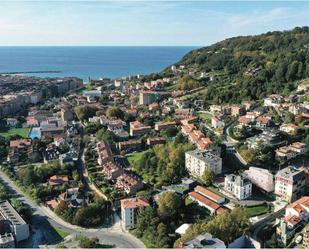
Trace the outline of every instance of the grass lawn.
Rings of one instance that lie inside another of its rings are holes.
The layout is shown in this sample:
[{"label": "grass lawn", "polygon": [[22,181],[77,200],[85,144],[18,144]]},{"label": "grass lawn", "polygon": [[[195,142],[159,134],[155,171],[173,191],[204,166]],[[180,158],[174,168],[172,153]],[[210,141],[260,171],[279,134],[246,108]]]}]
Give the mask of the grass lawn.
[{"label": "grass lawn", "polygon": [[199,113],[199,117],[204,120],[207,124],[210,124],[211,123],[211,119],[212,115],[208,113]]},{"label": "grass lawn", "polygon": [[10,129],[4,132],[0,132],[0,136],[6,137],[6,138],[14,135],[18,135],[24,138],[27,138],[29,133],[30,128],[13,128],[11,129]]},{"label": "grass lawn", "polygon": [[261,204],[263,205],[259,205],[250,207],[245,207],[245,209],[248,213],[250,217],[256,216],[264,214],[268,212],[268,208],[267,204]]},{"label": "grass lawn", "polygon": [[62,236],[60,237],[64,238],[70,234],[70,233],[64,231],[58,228],[55,228],[55,229],[59,236]]},{"label": "grass lawn", "polygon": [[137,152],[127,157],[127,159],[131,166],[137,161],[140,160],[144,153],[148,152],[146,151],[142,151],[144,152]]}]

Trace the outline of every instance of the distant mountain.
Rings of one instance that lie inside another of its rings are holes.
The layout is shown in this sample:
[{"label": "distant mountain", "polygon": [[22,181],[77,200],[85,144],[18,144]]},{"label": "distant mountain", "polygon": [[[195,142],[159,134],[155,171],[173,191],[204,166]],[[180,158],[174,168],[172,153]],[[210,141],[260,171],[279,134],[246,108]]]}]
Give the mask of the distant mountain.
[{"label": "distant mountain", "polygon": [[[183,65],[185,68],[182,73],[184,77],[191,72],[195,73],[197,77],[202,71],[216,80],[211,81],[204,79],[198,79],[199,84],[208,85],[208,89],[204,94],[205,99],[213,100],[218,103],[229,102],[238,102],[251,99],[255,100],[260,99],[272,93],[279,93],[286,95],[294,90],[299,80],[309,77],[309,27],[297,27],[290,31],[278,32],[269,32],[264,34],[253,36],[243,36],[227,39],[210,46],[191,51],[180,60],[175,66]],[[167,69],[164,73],[169,74],[171,69]]]}]

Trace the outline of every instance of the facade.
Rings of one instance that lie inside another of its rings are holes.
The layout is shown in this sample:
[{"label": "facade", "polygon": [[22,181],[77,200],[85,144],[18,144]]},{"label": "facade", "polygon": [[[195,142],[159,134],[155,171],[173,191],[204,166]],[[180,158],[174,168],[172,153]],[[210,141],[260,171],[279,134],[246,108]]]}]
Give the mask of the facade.
[{"label": "facade", "polygon": [[11,205],[8,201],[1,201],[0,204],[0,220],[7,220],[11,222],[12,228],[16,241],[17,242],[19,242],[28,239],[30,235],[29,230],[29,226]]},{"label": "facade", "polygon": [[127,230],[128,229],[134,228],[134,227],[136,223],[136,218],[138,213],[140,209],[145,208],[150,206],[149,201],[144,198],[130,198],[128,199],[122,199],[121,202],[121,219],[123,228]]},{"label": "facade", "polygon": [[277,172],[275,179],[275,193],[279,199],[289,202],[292,202],[298,199],[303,196],[305,188],[305,175],[304,171],[291,166],[289,166]]},{"label": "facade", "polygon": [[279,159],[285,160],[289,160],[303,154],[307,153],[309,151],[309,147],[304,143],[296,142],[286,146],[284,146],[279,148],[275,151],[276,153],[276,157]]},{"label": "facade", "polygon": [[117,145],[118,149],[121,151],[130,152],[137,151],[141,150],[142,146],[142,141],[138,139],[131,139],[131,140],[120,142]]},{"label": "facade", "polygon": [[224,185],[224,189],[228,192],[235,196],[237,199],[242,200],[243,200],[251,196],[252,194],[252,185],[251,181],[243,177],[238,175],[230,174],[225,177]]},{"label": "facade", "polygon": [[116,183],[116,188],[119,190],[124,192],[129,195],[133,195],[137,193],[136,192],[142,189],[143,187],[144,186],[142,181],[136,177],[132,175],[127,174],[123,174],[117,178]]},{"label": "facade", "polygon": [[174,127],[176,126],[176,122],[172,121],[173,122],[159,122],[155,124],[155,130],[157,131],[161,131],[169,128]]},{"label": "facade", "polygon": [[193,150],[195,151],[189,151],[185,153],[185,161],[186,169],[188,170],[189,174],[195,177],[201,177],[206,169],[208,169],[214,172],[214,174],[220,174],[222,171],[222,158],[214,154],[210,151],[207,150],[203,151],[197,150]]},{"label": "facade", "polygon": [[157,92],[151,91],[140,91],[139,96],[139,104],[142,105],[148,105],[152,103],[157,101],[159,98],[159,94]]},{"label": "facade", "polygon": [[244,172],[244,176],[252,182],[253,184],[267,192],[271,192],[274,191],[274,177],[272,173],[268,170],[256,167],[250,167],[249,170],[245,170]]},{"label": "facade", "polygon": [[147,133],[151,132],[151,126],[148,126],[144,125],[138,121],[133,121],[135,122],[130,122],[130,136],[134,137],[139,136],[146,134],[149,134]]}]

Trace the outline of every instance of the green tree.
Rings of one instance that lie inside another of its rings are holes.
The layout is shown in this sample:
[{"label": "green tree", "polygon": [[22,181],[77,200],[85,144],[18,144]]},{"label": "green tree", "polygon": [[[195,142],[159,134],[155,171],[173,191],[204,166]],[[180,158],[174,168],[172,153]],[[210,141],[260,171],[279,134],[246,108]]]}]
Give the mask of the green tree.
[{"label": "green tree", "polygon": [[177,193],[169,191],[165,192],[163,192],[159,197],[157,201],[158,205],[158,213],[159,217],[163,220],[174,220],[180,214],[183,207],[183,200]]},{"label": "green tree", "polygon": [[206,169],[203,174],[202,177],[202,179],[201,179],[206,186],[207,184],[207,186],[212,184],[215,178],[215,175],[213,171],[209,169]]},{"label": "green tree", "polygon": [[115,117],[113,118],[118,118],[123,119],[124,117],[124,113],[120,108],[116,106],[111,106],[113,107],[109,107],[106,112],[106,115],[110,118]]}]

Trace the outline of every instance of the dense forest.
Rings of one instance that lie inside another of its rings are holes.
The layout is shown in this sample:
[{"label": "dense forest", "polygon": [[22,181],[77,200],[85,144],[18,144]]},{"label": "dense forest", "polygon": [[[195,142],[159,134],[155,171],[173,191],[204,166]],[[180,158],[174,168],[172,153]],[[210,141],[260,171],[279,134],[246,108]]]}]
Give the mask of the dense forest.
[{"label": "dense forest", "polygon": [[[255,100],[263,98],[268,95],[274,93],[279,93],[285,95],[289,94],[296,86],[298,81],[309,77],[309,27],[297,27],[290,31],[278,32],[270,32],[263,34],[254,36],[236,37],[224,40],[213,45],[192,51],[183,57],[175,66],[185,65],[184,74],[185,76],[188,72],[205,73],[212,77],[212,81],[205,79],[198,79],[199,82],[208,87],[202,96],[207,100],[212,100],[217,103],[232,102],[239,102],[243,100]],[[165,69],[164,74],[171,74],[170,69]]]}]

